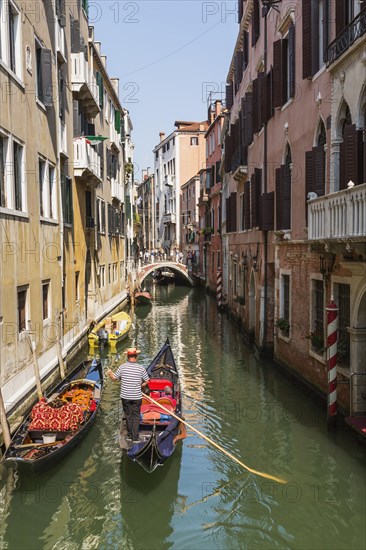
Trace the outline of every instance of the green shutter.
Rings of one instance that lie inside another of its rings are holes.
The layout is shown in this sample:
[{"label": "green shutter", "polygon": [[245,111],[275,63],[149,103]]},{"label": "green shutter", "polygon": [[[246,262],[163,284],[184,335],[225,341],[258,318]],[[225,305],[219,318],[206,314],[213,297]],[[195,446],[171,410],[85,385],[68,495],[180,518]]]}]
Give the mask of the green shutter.
[{"label": "green shutter", "polygon": [[103,79],[101,73],[100,74],[97,70],[96,75],[96,79],[99,90],[99,105],[102,110],[104,106],[104,98]]},{"label": "green shutter", "polygon": [[115,110],[115,129],[117,133],[120,133],[121,127],[121,121],[120,112],[117,110]]}]

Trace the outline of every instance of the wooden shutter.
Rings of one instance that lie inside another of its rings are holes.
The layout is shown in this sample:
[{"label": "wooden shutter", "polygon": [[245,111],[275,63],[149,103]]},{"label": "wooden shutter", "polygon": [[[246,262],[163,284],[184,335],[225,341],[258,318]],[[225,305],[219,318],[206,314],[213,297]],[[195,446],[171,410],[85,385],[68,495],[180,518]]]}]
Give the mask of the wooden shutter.
[{"label": "wooden shutter", "polygon": [[101,222],[102,232],[105,233],[106,229],[106,206],[104,201],[101,201]]},{"label": "wooden shutter", "polygon": [[236,91],[239,87],[243,76],[243,58],[242,51],[237,50],[235,57],[235,77]]},{"label": "wooden shutter", "polygon": [[112,158],[111,150],[107,148],[107,177],[109,177],[110,179],[112,172]]},{"label": "wooden shutter", "polygon": [[252,24],[252,48],[256,44],[260,35],[260,15],[259,0],[253,0]]},{"label": "wooden shutter", "polygon": [[220,161],[216,161],[216,170],[215,168],[216,176],[216,183],[220,183],[221,182],[221,178],[220,169],[221,161],[219,160]]},{"label": "wooden shutter", "polygon": [[266,112],[266,116],[267,122],[274,114],[273,90],[273,70],[272,68],[266,76],[266,95],[267,101]]},{"label": "wooden shutter", "polygon": [[245,230],[250,229],[251,225],[250,214],[250,208],[251,204],[250,197],[250,184],[251,182],[249,180],[244,183],[244,228]]},{"label": "wooden shutter", "polygon": [[231,216],[232,214],[231,227],[232,231],[237,231],[237,194],[236,192],[231,194]]},{"label": "wooden shutter", "polygon": [[258,74],[258,100],[259,120],[260,128],[267,122],[269,118],[268,105],[268,83],[267,76],[263,73]]},{"label": "wooden shutter", "polygon": [[324,146],[318,146],[313,148],[312,152],[313,156],[313,169],[314,179],[312,191],[316,193],[319,196],[323,196],[325,193],[325,167],[326,157],[325,153]]},{"label": "wooden shutter", "polygon": [[270,231],[274,229],[274,192],[266,193],[261,196],[261,226],[260,228],[264,231]]},{"label": "wooden shutter", "polygon": [[346,181],[346,169],[345,171],[346,163],[346,156],[345,154],[346,148],[344,140],[340,145],[339,169],[339,190],[345,189],[347,188]]},{"label": "wooden shutter", "polygon": [[247,66],[248,66],[249,58],[249,32],[244,30],[243,33],[243,70],[244,72]]},{"label": "wooden shutter", "polygon": [[277,168],[275,171],[275,181],[276,203],[276,229],[278,230],[283,229],[282,225],[282,218],[283,204],[282,191],[281,172],[281,168]]},{"label": "wooden shutter", "polygon": [[43,104],[47,107],[53,106],[53,100],[52,77],[52,67],[51,50],[42,48],[40,52],[40,62],[41,66],[42,82],[42,92],[41,92]]},{"label": "wooden shutter", "polygon": [[120,111],[116,109],[115,112],[115,129],[117,133],[120,133],[121,123],[121,118]]},{"label": "wooden shutter", "polygon": [[230,197],[228,198],[226,198],[226,232],[229,233],[231,232],[231,228],[230,221],[231,223],[230,212]]},{"label": "wooden shutter", "polygon": [[259,131],[259,112],[258,105],[259,107],[258,90],[258,78],[256,78],[253,82],[253,112],[252,116],[253,124],[253,132],[256,133]]},{"label": "wooden shutter", "polygon": [[347,3],[349,3],[345,0],[336,0],[336,36],[338,36],[344,29],[346,25],[346,13]]},{"label": "wooden shutter", "polygon": [[282,107],[282,40],[277,40],[273,45],[273,91],[274,107]]},{"label": "wooden shutter", "polygon": [[303,79],[311,78],[313,76],[312,69],[312,0],[302,0],[302,31],[303,35],[302,54],[303,66],[302,75]]},{"label": "wooden shutter", "polygon": [[243,14],[243,0],[238,0],[238,23],[240,24]]},{"label": "wooden shutter", "polygon": [[308,193],[313,192],[314,180],[314,168],[313,155],[313,151],[306,151],[305,154],[305,217],[306,225],[307,227],[308,213],[308,207],[307,203],[308,199]]},{"label": "wooden shutter", "polygon": [[343,188],[347,188],[347,184],[351,179],[356,185],[363,183],[363,130],[356,130],[356,125],[352,124],[350,125],[345,125],[343,142],[344,144],[345,180]]},{"label": "wooden shutter", "polygon": [[282,165],[281,168],[282,195],[282,225],[283,225],[282,229],[291,229],[291,171],[289,165]]},{"label": "wooden shutter", "polygon": [[81,118],[79,106],[79,101],[74,99],[73,104],[73,133],[74,137],[79,137],[81,134]]},{"label": "wooden shutter", "polygon": [[57,13],[59,23],[61,27],[65,27],[66,25],[66,15],[65,0],[56,0],[56,15]]},{"label": "wooden shutter", "polygon": [[230,110],[233,104],[233,84],[232,82],[226,85],[226,107]]},{"label": "wooden shutter", "polygon": [[288,41],[289,70],[288,78],[289,82],[289,88],[290,96],[292,99],[295,95],[295,56],[296,58],[295,51],[295,26],[292,22],[289,28]]},{"label": "wooden shutter", "polygon": [[260,226],[261,214],[261,202],[262,174],[262,170],[258,168],[255,168],[254,173],[255,177],[254,196],[254,211],[255,213],[253,221],[253,227],[257,227]]},{"label": "wooden shutter", "polygon": [[245,134],[245,142],[248,146],[253,140],[253,134],[254,136],[253,127],[253,92],[248,92],[245,96],[245,121],[246,125]]},{"label": "wooden shutter", "polygon": [[81,50],[80,29],[80,24],[79,20],[71,18],[70,20],[71,30],[71,53],[79,53]]}]

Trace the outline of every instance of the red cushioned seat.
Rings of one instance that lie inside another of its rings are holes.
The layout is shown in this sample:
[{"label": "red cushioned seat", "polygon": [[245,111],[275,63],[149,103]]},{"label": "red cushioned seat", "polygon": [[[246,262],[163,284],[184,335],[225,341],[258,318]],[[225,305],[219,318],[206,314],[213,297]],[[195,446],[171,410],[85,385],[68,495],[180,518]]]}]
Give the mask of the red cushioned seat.
[{"label": "red cushioned seat", "polygon": [[149,380],[148,385],[149,389],[152,390],[158,390],[163,391],[166,386],[173,387],[173,383],[167,379],[160,379],[154,378]]}]

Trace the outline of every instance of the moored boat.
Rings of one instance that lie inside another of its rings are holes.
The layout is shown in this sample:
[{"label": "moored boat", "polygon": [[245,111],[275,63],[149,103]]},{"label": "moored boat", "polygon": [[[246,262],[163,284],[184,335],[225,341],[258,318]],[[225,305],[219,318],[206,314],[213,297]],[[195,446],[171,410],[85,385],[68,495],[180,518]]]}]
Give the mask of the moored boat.
[{"label": "moored boat", "polygon": [[142,305],[151,305],[152,299],[152,298],[151,294],[147,291],[142,291],[140,292],[135,292],[135,295],[134,295],[136,303]]},{"label": "moored boat", "polygon": [[126,440],[127,432],[125,423],[122,419],[119,440],[121,449],[130,459],[137,462],[148,472],[152,472],[174,453],[178,440],[186,438],[185,426],[180,420],[182,416],[182,408],[179,375],[168,339],[146,370],[150,379],[148,384],[150,396],[155,402],[154,404],[147,396],[142,396],[141,417],[139,431],[140,443],[131,444]]},{"label": "moored boat", "polygon": [[25,420],[15,433],[8,448],[5,452],[2,461],[6,464],[38,473],[52,467],[73,449],[84,437],[95,421],[100,404],[103,386],[103,374],[101,362],[95,360],[83,362],[55,387],[49,392],[50,396],[35,403]]},{"label": "moored boat", "polygon": [[154,283],[158,284],[159,285],[166,285],[171,284],[175,282],[175,275],[172,271],[168,270],[169,269],[163,271],[163,270],[159,268],[152,274]]},{"label": "moored boat", "polygon": [[97,346],[103,343],[107,343],[111,346],[114,347],[120,342],[126,338],[132,325],[132,321],[129,315],[123,311],[106,318],[94,327],[88,334],[88,342],[91,347]]}]

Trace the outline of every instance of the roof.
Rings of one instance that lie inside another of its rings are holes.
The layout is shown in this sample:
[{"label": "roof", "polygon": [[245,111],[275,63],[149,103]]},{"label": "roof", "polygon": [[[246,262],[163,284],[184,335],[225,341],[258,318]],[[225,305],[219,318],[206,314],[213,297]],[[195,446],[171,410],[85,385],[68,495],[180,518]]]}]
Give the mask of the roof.
[{"label": "roof", "polygon": [[206,132],[206,131],[208,127],[208,123],[207,121],[197,122],[176,121],[174,126],[177,126],[177,131],[182,132],[193,132],[199,131]]}]

